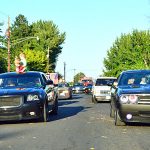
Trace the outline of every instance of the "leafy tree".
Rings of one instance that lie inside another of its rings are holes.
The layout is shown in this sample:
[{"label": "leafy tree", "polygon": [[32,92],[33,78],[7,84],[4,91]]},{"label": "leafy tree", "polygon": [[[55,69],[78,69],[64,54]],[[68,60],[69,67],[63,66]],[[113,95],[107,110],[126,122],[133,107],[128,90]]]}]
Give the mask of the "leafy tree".
[{"label": "leafy tree", "polygon": [[30,28],[30,27],[27,20],[24,15],[19,14],[15,19],[15,20],[11,27],[11,34],[10,38],[11,44],[11,64],[13,64],[14,58],[17,55],[19,55],[20,51],[23,51],[24,47],[25,44],[28,43],[28,40],[24,40],[25,38],[30,36],[31,33]]},{"label": "leafy tree", "polygon": [[107,52],[107,56],[108,57],[104,58],[104,64],[105,68],[103,71],[104,75],[107,76],[118,76],[123,70],[136,69],[149,69],[150,67],[150,43],[149,45],[150,37],[150,31],[144,31],[132,30],[134,31],[130,34],[122,34],[120,38],[117,38],[113,45]]},{"label": "leafy tree", "polygon": [[56,66],[56,63],[59,55],[62,51],[62,46],[61,46],[64,42],[66,33],[60,33],[57,26],[51,21],[44,21],[40,20],[35,23],[32,24],[32,33],[34,33],[34,35],[38,35],[40,39],[40,43],[38,49],[44,51],[46,56],[48,57],[47,60],[47,65],[48,63],[46,70],[51,71],[53,72]]},{"label": "leafy tree", "polygon": [[[19,15],[12,26],[11,31],[11,41],[13,41],[11,49],[11,60],[14,60],[15,55],[18,55],[20,51],[25,51],[25,52],[27,56],[28,67],[33,70],[38,70],[46,72],[54,72],[56,65],[56,64],[58,57],[62,50],[62,46],[60,46],[64,43],[65,37],[65,33],[60,33],[57,26],[51,21],[43,21],[41,20],[36,22],[29,25],[27,20],[23,15]],[[36,42],[38,41],[34,38],[31,37],[36,37],[38,36],[40,40],[40,41]],[[25,38],[30,39],[30,38],[33,40],[26,40]],[[19,42],[18,41],[22,40],[22,42],[17,43]],[[27,51],[31,51],[32,52],[27,52]],[[13,62],[14,61],[10,62],[13,63]]]},{"label": "leafy tree", "polygon": [[[1,43],[0,48],[0,73],[6,72],[7,70],[7,62],[6,57],[7,59],[7,55],[6,52],[7,54],[7,49],[1,45],[5,44],[4,43],[4,36],[0,35],[0,45]],[[0,27],[0,33],[2,33],[2,29]],[[0,26],[3,26],[3,23],[0,23]]]},{"label": "leafy tree", "polygon": [[46,60],[45,53],[43,51],[35,50],[24,50],[25,55],[26,53],[27,65],[27,69],[29,70],[44,71],[43,68],[47,67],[46,66],[47,58]]},{"label": "leafy tree", "polygon": [[77,73],[74,77],[74,83],[76,83],[80,81],[81,79],[81,78],[85,77],[85,74],[81,72]]}]

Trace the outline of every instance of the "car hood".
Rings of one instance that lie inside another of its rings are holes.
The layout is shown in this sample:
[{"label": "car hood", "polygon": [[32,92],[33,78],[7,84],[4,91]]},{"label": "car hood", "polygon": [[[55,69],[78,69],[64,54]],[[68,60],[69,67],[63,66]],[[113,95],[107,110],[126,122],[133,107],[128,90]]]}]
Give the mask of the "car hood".
[{"label": "car hood", "polygon": [[128,86],[118,86],[119,93],[122,94],[140,94],[142,93],[146,94],[150,94],[150,86],[142,85],[132,85]]},{"label": "car hood", "polygon": [[41,91],[41,89],[39,88],[8,88],[4,89],[0,89],[0,96],[7,95],[24,95],[34,93],[40,93]]},{"label": "car hood", "polygon": [[58,87],[58,90],[68,90],[70,88],[66,87]]}]

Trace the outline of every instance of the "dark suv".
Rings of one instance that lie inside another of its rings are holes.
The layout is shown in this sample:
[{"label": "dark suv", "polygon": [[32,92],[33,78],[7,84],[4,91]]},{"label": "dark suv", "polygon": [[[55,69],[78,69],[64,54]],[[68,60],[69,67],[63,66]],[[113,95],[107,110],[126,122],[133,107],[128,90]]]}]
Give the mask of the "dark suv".
[{"label": "dark suv", "polygon": [[124,125],[129,122],[137,122],[150,123],[150,70],[128,70],[130,71],[125,71],[121,73],[117,81],[117,85],[112,85],[111,93],[110,114],[111,117],[114,117],[115,123],[115,125]]},{"label": "dark suv", "polygon": [[47,79],[45,74],[41,72],[35,72],[31,71],[29,72],[21,73],[21,74],[14,72],[0,74],[0,121],[17,120],[38,119],[45,122],[48,120],[48,116],[50,112],[57,114],[58,107],[57,92],[54,87],[53,85],[53,81]]}]

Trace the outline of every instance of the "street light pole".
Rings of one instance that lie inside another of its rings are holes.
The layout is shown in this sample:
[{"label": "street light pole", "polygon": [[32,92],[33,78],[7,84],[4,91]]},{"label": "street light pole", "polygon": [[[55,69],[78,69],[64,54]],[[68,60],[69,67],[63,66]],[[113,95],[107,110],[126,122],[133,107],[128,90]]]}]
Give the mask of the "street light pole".
[{"label": "street light pole", "polygon": [[[35,39],[36,38],[38,42],[39,38],[38,36],[36,37],[27,37],[19,39],[14,41],[11,43],[10,42],[10,19],[8,19],[8,29],[6,35],[7,33],[7,41],[8,39],[7,43],[8,42],[7,46],[8,50],[8,72],[10,72],[10,63],[11,65],[10,60],[10,47],[17,44],[25,41],[31,39]],[[15,42],[16,41],[16,44]]]}]

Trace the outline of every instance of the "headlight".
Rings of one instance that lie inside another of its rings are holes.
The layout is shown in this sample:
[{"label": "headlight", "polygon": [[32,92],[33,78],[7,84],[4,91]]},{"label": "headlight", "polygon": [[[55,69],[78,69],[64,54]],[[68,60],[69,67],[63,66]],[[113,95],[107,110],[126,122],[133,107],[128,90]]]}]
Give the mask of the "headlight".
[{"label": "headlight", "polygon": [[31,94],[27,96],[27,101],[34,101],[39,100],[39,99],[38,95],[34,94],[35,95]]},{"label": "headlight", "polygon": [[125,103],[124,104],[126,103],[133,104],[137,103],[138,99],[138,96],[136,95],[122,95],[120,98],[121,103]]},{"label": "headlight", "polygon": [[137,103],[138,97],[135,95],[129,95],[129,99],[130,103],[134,104]]},{"label": "headlight", "polygon": [[63,91],[63,93],[67,93],[66,94],[70,92],[68,90],[64,90],[66,91]]},{"label": "headlight", "polygon": [[122,95],[120,98],[121,103],[127,103],[128,101],[128,96],[126,95]]}]

